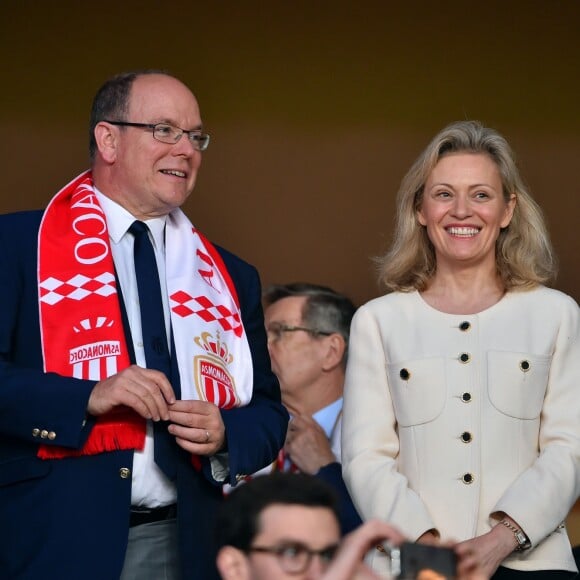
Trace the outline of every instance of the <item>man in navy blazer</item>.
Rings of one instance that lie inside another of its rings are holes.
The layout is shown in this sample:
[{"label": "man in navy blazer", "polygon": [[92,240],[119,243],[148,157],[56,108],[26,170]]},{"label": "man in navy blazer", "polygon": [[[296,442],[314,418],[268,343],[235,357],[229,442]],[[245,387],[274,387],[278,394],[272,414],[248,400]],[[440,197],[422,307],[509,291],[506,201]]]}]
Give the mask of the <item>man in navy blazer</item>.
[{"label": "man in navy blazer", "polygon": [[[36,211],[0,216],[0,530],[0,576],[7,579],[110,580],[121,578],[184,580],[217,578],[212,530],[217,509],[222,500],[222,483],[234,484],[274,460],[284,441],[289,416],[281,404],[277,380],[271,372],[264,329],[259,278],[254,268],[223,249],[216,248],[212,264],[221,263],[221,271],[237,301],[247,344],[250,391],[246,405],[219,407],[203,397],[181,400],[185,385],[181,366],[172,359],[171,377],[145,367],[135,274],[129,266],[133,240],[118,229],[136,219],[150,224],[158,261],[171,253],[168,222],[190,194],[209,137],[203,132],[197,102],[188,88],[172,76],[154,70],[122,74],[106,82],[95,97],[91,119],[92,184],[105,214],[124,331],[132,364],[98,381],[45,371],[47,362],[43,357],[48,339],[39,304],[44,300],[39,289],[39,229],[44,212]],[[87,453],[83,451],[103,417],[125,417],[128,413],[147,425],[144,451],[124,448]],[[166,425],[177,473],[169,477],[158,467],[153,423]],[[166,326],[173,354],[177,338],[172,323]],[[216,374],[217,387],[228,387],[226,379]],[[210,332],[201,332],[201,339],[212,346]],[[62,456],[50,454],[56,449],[65,449]],[[68,231],[62,231],[64,252]],[[59,261],[59,251],[47,259]],[[71,299],[69,309],[80,308]],[[167,576],[157,571],[167,567]]]}]

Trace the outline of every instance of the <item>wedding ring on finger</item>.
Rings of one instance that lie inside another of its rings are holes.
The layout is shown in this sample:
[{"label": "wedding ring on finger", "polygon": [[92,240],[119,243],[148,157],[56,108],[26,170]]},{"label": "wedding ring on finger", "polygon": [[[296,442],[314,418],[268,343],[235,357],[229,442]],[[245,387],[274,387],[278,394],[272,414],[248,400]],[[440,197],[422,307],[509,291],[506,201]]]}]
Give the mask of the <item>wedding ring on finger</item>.
[{"label": "wedding ring on finger", "polygon": [[205,443],[208,443],[210,438],[210,434],[208,430],[206,430],[205,433]]}]

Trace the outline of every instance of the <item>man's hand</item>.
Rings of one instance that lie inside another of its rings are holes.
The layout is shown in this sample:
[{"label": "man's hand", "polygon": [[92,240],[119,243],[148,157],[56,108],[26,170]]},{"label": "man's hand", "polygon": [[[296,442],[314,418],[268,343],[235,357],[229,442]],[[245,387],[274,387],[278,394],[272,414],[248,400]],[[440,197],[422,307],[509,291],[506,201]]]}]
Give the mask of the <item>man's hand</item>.
[{"label": "man's hand", "polygon": [[127,407],[132,409],[144,418],[156,421],[169,419],[169,410],[168,406],[175,402],[175,396],[171,385],[165,375],[159,371],[133,365],[96,384],[91,393],[87,407],[87,412],[96,417],[110,412],[120,407]]},{"label": "man's hand", "polygon": [[329,441],[325,433],[315,420],[307,416],[296,416],[290,421],[286,440],[284,448],[285,453],[290,456],[291,460],[302,472],[314,475],[324,466],[337,461],[331,449]]},{"label": "man's hand", "polygon": [[376,549],[377,545],[388,542],[394,545],[400,545],[404,540],[403,535],[390,525],[378,520],[369,520],[345,537],[334,559],[323,575],[321,580],[377,580],[381,577],[376,574],[367,566],[363,562],[366,553],[371,549]]},{"label": "man's hand", "polygon": [[193,400],[178,400],[169,408],[169,420],[172,424],[168,428],[170,433],[176,437],[176,441],[184,450],[197,455],[210,456],[214,455],[223,448],[225,440],[225,428],[219,408],[211,402]]}]

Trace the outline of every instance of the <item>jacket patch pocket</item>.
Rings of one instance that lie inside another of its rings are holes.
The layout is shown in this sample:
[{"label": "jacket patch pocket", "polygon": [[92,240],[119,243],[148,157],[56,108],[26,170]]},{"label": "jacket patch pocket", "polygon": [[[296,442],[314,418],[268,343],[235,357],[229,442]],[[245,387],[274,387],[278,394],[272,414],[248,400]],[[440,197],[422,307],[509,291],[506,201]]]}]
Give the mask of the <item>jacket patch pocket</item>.
[{"label": "jacket patch pocket", "polygon": [[506,415],[520,419],[536,419],[540,415],[546,391],[551,362],[551,355],[532,355],[525,353],[490,351],[488,355],[488,375],[489,395],[491,402],[498,410]]},{"label": "jacket patch pocket", "polygon": [[387,365],[387,371],[390,390],[397,421],[403,427],[411,426],[429,422],[435,419],[444,409],[446,393],[445,364],[443,357],[401,361]]}]

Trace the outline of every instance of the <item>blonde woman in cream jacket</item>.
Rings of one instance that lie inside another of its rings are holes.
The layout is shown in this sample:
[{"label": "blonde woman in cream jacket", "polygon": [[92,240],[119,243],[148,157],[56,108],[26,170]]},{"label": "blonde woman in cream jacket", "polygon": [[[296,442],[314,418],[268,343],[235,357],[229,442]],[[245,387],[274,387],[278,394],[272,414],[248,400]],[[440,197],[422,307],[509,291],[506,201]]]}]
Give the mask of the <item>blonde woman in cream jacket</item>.
[{"label": "blonde woman in cream jacket", "polygon": [[[487,574],[494,579],[573,578],[577,571],[563,521],[579,495],[580,379],[580,315],[574,299],[544,285],[555,276],[554,258],[541,212],[521,181],[510,147],[502,136],[476,122],[457,122],[440,131],[403,179],[398,199],[397,227],[392,248],[380,261],[381,279],[392,292],[361,307],[353,320],[344,398],[342,461],[345,480],[362,519],[380,518],[396,526],[407,536],[426,543],[458,541],[473,550]],[[385,556],[378,550],[369,556],[376,571],[386,570]]]}]

